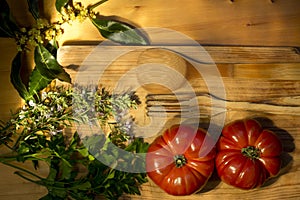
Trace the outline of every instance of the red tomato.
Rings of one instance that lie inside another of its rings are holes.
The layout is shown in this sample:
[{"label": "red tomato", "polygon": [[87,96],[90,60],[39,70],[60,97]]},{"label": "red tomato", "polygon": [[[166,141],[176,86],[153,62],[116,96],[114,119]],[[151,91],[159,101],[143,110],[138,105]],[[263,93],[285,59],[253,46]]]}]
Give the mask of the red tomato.
[{"label": "red tomato", "polygon": [[146,167],[148,176],[162,189],[169,194],[178,196],[187,195],[197,192],[204,186],[214,170],[214,160],[216,152],[215,143],[207,133],[202,129],[197,129],[184,125],[175,125],[168,129],[160,136],[155,139],[151,144],[146,155]]},{"label": "red tomato", "polygon": [[250,189],[261,186],[268,178],[277,175],[281,166],[281,162],[280,155],[282,151],[282,144],[275,134],[269,130],[263,130],[258,122],[252,119],[241,120],[235,121],[227,125],[223,128],[221,137],[220,137],[217,145],[218,151],[216,159],[216,164],[217,172],[222,181],[226,183],[242,189]]}]

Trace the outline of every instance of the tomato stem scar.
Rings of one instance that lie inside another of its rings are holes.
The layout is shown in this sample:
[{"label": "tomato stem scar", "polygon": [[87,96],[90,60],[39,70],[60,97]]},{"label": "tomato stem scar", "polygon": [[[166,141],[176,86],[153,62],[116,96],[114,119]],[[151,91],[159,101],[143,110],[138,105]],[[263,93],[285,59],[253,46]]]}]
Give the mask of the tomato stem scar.
[{"label": "tomato stem scar", "polygon": [[175,162],[175,166],[178,168],[180,168],[184,166],[187,162],[186,157],[185,159],[184,155],[176,155],[174,158]]},{"label": "tomato stem scar", "polygon": [[249,147],[242,148],[241,153],[245,156],[253,160],[256,159],[258,159],[260,156],[260,151],[259,149],[254,147],[255,146],[247,146]]}]

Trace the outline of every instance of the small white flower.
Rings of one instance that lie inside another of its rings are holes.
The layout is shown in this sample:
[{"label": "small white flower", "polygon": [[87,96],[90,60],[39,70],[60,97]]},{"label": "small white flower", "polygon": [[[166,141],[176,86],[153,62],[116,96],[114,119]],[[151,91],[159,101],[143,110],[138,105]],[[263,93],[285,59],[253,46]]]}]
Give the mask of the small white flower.
[{"label": "small white flower", "polygon": [[21,120],[25,118],[25,115],[21,114],[20,113],[19,118]]},{"label": "small white flower", "polygon": [[46,92],[42,92],[41,96],[41,100],[44,101],[46,99],[47,95],[47,93]]},{"label": "small white flower", "polygon": [[32,101],[34,100],[30,100],[28,103],[28,105],[32,107],[36,106],[36,104]]},{"label": "small white flower", "polygon": [[26,111],[22,110],[19,112],[19,119],[21,119],[21,120],[25,118],[26,116]]},{"label": "small white flower", "polygon": [[20,125],[18,124],[16,124],[16,130],[20,129]]},{"label": "small white flower", "polygon": [[23,111],[27,110],[27,109],[26,105],[23,105],[22,110],[25,110]]},{"label": "small white flower", "polygon": [[60,105],[58,104],[57,104],[57,110],[60,111],[64,108]]},{"label": "small white flower", "polygon": [[50,132],[51,135],[54,136],[58,134],[58,133],[62,133],[63,130],[58,130]]},{"label": "small white flower", "polygon": [[57,131],[52,131],[49,133],[53,136],[55,136],[57,133]]}]

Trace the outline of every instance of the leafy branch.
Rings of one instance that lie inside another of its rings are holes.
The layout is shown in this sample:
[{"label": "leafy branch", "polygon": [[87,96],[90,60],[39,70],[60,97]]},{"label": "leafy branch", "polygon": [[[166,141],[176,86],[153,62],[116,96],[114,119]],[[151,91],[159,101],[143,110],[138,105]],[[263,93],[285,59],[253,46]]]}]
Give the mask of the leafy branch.
[{"label": "leafy branch", "polygon": [[[86,7],[85,7],[79,2],[74,2],[71,0],[56,0],[55,4],[59,17],[57,21],[51,23],[50,21],[42,17],[38,5],[44,1],[42,0],[27,0],[29,10],[36,22],[32,27],[19,27],[11,15],[9,7],[6,0],[0,0],[0,37],[9,37],[15,39],[19,52],[13,61],[11,73],[11,82],[21,97],[27,101],[33,98],[38,92],[47,87],[50,82],[55,79],[71,83],[71,78],[58,63],[56,57],[58,47],[58,40],[64,31],[62,27],[66,23],[70,24],[75,20],[82,22],[88,18],[98,30],[103,37],[115,42],[123,44],[140,45],[146,45],[147,43],[144,37],[132,27],[122,22],[111,20],[100,19],[98,13],[93,10],[108,0],[102,0]],[[29,51],[34,48],[34,56],[35,66],[30,75],[29,83],[24,83],[20,76],[20,71],[23,66],[22,60],[20,59],[23,52]]]}]

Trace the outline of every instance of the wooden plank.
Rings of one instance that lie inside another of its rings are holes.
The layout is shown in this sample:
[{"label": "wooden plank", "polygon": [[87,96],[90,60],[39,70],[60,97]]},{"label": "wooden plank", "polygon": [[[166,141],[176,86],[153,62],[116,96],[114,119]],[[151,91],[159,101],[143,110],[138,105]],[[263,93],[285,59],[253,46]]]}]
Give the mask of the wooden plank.
[{"label": "wooden plank", "polygon": [[[296,81],[300,79],[300,63],[285,63],[263,64],[227,64],[219,63],[215,65],[206,65],[209,67],[213,68],[217,67],[221,77],[228,78],[253,79],[273,80],[277,80],[284,81],[284,80],[291,81]],[[133,66],[137,66],[135,62],[130,62],[120,61],[116,60],[118,61],[113,62],[111,66],[105,70],[105,73],[110,74],[111,77],[117,74],[123,74],[129,71]],[[188,71],[185,77],[189,80],[199,78],[199,74],[194,70],[192,66],[188,64]],[[80,65],[70,65],[65,68],[70,74],[75,75],[79,69]],[[102,65],[98,62],[88,62],[90,63],[85,63],[85,65]],[[134,74],[131,75],[134,76]]]},{"label": "wooden plank", "polygon": [[0,105],[0,114],[1,112],[0,120],[7,120],[10,115],[12,110],[17,109],[20,105],[22,101],[19,95],[10,82],[10,71],[4,71],[0,73],[0,79],[2,84],[0,84],[0,100],[1,98]]},{"label": "wooden plank", "polygon": [[[224,77],[222,79],[224,86],[218,84],[218,83],[210,85],[212,91],[216,93],[221,89],[225,88],[226,94],[226,99],[232,101],[236,100],[239,101],[247,101],[251,102],[268,101],[272,100],[274,98],[282,97],[299,96],[300,88],[300,82],[296,80],[294,81],[286,80],[280,80],[256,79],[231,78]],[[193,87],[195,92],[198,93],[208,92],[207,86],[204,80],[200,78],[198,78],[190,81]],[[217,94],[212,93],[213,96]]]},{"label": "wooden plank", "polygon": [[[298,186],[292,187],[288,184],[274,185],[274,187],[270,189],[265,188],[248,191],[239,191],[231,187],[225,186],[222,184],[217,185],[218,188],[205,188],[210,191],[201,193],[194,195],[182,197],[174,197],[166,194],[157,188],[153,183],[148,183],[150,184],[145,185],[145,189],[142,190],[143,196],[139,197],[140,196],[132,196],[128,197],[127,195],[120,200],[133,199],[140,199],[144,200],[159,199],[159,198],[166,199],[171,199],[190,200],[199,199],[212,200],[217,198],[226,199],[239,200],[241,197],[245,199],[250,199],[254,197],[261,200],[266,199],[297,199],[299,196],[300,187]],[[216,181],[216,185],[220,182]]]},{"label": "wooden plank", "polygon": [[[147,100],[148,114],[152,116],[156,113],[165,112],[177,112],[183,114],[182,118],[186,113],[190,118],[192,115],[192,111],[195,107],[199,107],[201,114],[209,116],[212,110],[216,110],[217,113],[227,112],[232,110],[235,111],[249,111],[259,113],[283,114],[287,114],[296,116],[300,115],[300,96],[295,97],[290,99],[289,105],[279,104],[276,105],[275,100],[271,103],[264,101],[264,103],[260,103],[232,101],[227,101],[219,99],[215,99],[211,96],[207,95],[201,95],[194,98],[187,100],[176,102],[172,101],[158,100]],[[191,100],[194,101],[194,100],[198,102],[197,105],[190,104]],[[212,105],[211,100],[214,99],[214,105]]]},{"label": "wooden plank", "polygon": [[[154,0],[150,1],[146,0],[134,0],[124,3],[123,0],[116,0],[107,2],[97,9],[102,15],[107,16],[111,19],[121,20],[133,25],[144,28],[151,27],[167,28],[184,34],[203,44],[240,45],[288,46],[300,46],[300,40],[299,36],[300,28],[300,9],[299,11],[300,3],[298,0],[277,0],[273,1],[269,0],[254,0],[250,1],[240,0],[213,0],[209,1],[187,0],[183,2],[178,0],[168,1]],[[95,28],[91,23],[87,22],[82,24],[77,23],[66,28],[63,38],[64,41],[95,40],[103,39]],[[54,3],[47,3],[47,9],[55,10]],[[88,0],[84,2],[86,5],[97,2],[97,0]]]},{"label": "wooden plank", "polygon": [[300,63],[290,63],[278,64],[274,63],[272,64],[235,64],[234,67],[233,76],[236,77],[245,78],[249,78],[251,79],[255,78],[262,79],[260,78],[267,79],[288,80],[300,80]]},{"label": "wooden plank", "polygon": [[[300,54],[298,49],[294,47],[258,47],[242,46],[244,47],[236,46],[203,46],[202,51],[199,47],[189,46],[178,46],[170,45],[169,47],[171,51],[172,49],[179,50],[186,53],[186,55],[195,55],[199,62],[207,62],[209,63],[213,61],[213,63],[230,63],[239,64],[237,63],[250,64],[283,63],[300,63]],[[97,51],[97,45],[67,45],[59,48],[59,55],[58,60],[63,66],[74,65],[80,65],[83,61],[87,62],[86,60],[92,51]],[[109,47],[107,46],[103,47],[99,46],[99,51],[105,48],[107,57],[103,59],[113,59],[108,56],[110,55],[109,51],[112,51],[112,53],[125,50],[131,51],[124,61],[128,65],[136,63],[139,55],[143,52],[143,49],[159,48],[162,47],[168,48],[168,43],[164,46],[150,46],[140,47],[118,46],[117,48],[114,46]],[[104,62],[108,60],[97,60],[97,58],[93,58],[93,62]],[[212,61],[206,56],[210,54]],[[122,58],[121,60],[118,62],[122,62]]]},{"label": "wooden plank", "polygon": [[[222,77],[221,82],[210,83],[208,90],[207,84],[203,78],[198,78],[188,79],[189,83],[193,88],[193,90],[196,94],[209,93],[214,96],[221,98],[218,94],[222,94],[226,95],[226,100],[231,101],[265,102],[270,104],[279,101],[289,101],[291,97],[300,96],[300,81],[295,80],[255,79],[234,78],[228,77]],[[113,80],[119,80],[122,76],[123,73],[114,73],[116,74],[105,73],[101,78],[100,83],[103,83],[107,88],[114,89],[116,86],[117,81]],[[89,83],[88,80],[91,80],[91,72],[85,74],[81,74],[80,77],[87,80],[86,82]],[[126,75],[129,77],[135,79],[137,75],[133,74]],[[176,91],[179,92],[185,93],[184,88],[180,88]],[[172,93],[167,91],[162,92],[156,91],[157,94]],[[76,72],[71,73],[74,80],[76,80]],[[93,79],[95,80],[95,76]]]},{"label": "wooden plank", "polygon": [[0,56],[1,60],[0,65],[0,82],[1,80],[0,89],[0,120],[4,121],[8,120],[11,116],[11,111],[18,108],[19,107],[21,103],[21,99],[11,83],[10,84],[10,79],[11,63],[13,59],[17,52],[16,46],[14,40],[9,38],[0,38]]},{"label": "wooden plank", "polygon": [[12,112],[13,113],[18,109],[19,109],[21,103],[19,102],[17,103],[1,103],[0,110],[1,115],[0,116],[1,117],[0,120],[4,122],[6,122],[11,119]]}]

